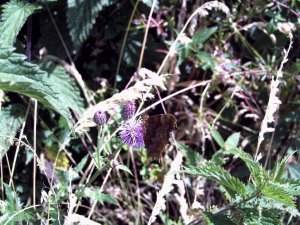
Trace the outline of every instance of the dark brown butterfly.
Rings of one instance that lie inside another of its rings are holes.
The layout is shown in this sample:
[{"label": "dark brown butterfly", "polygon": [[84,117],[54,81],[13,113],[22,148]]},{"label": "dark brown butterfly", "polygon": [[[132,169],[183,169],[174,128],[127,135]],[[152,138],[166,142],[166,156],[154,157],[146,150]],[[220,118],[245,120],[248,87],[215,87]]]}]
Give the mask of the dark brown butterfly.
[{"label": "dark brown butterfly", "polygon": [[145,146],[147,150],[148,157],[153,158],[160,158],[162,154],[166,149],[168,144],[169,144],[170,133],[177,128],[177,121],[176,117],[171,114],[157,114],[159,115],[149,116],[145,116],[144,119],[144,140]]}]

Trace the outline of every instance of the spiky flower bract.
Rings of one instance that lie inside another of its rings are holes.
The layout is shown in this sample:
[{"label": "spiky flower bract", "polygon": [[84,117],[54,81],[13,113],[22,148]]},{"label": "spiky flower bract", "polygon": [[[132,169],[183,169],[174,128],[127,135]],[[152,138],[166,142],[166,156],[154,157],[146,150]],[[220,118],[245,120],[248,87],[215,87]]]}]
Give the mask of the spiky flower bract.
[{"label": "spiky flower bract", "polygon": [[132,118],[134,115],[136,111],[136,106],[134,101],[128,101],[123,105],[122,112],[122,117],[124,120],[128,120]]},{"label": "spiky flower bract", "polygon": [[137,120],[131,119],[127,121],[126,122],[126,123],[122,125],[119,135],[123,142],[129,146],[131,146],[134,148],[140,148],[144,146],[144,139],[143,124],[142,120]]}]

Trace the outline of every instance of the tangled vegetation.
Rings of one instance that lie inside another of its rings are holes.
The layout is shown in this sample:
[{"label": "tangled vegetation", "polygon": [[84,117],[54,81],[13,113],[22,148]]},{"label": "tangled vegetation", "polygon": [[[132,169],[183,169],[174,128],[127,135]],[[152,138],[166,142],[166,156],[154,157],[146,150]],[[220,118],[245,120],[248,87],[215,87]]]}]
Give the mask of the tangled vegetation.
[{"label": "tangled vegetation", "polygon": [[238,224],[299,224],[300,166],[299,111],[300,101],[300,62],[299,45],[300,3],[296,1],[265,1],[141,0],[10,0],[1,2],[0,42],[0,224],[92,224],[157,224],[180,225],[213,224],[217,225]]}]

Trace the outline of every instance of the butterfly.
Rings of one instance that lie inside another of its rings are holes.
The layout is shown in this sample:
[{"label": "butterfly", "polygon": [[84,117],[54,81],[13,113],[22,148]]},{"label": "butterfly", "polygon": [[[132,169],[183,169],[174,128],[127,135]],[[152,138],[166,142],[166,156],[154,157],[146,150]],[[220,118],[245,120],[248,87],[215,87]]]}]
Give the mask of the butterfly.
[{"label": "butterfly", "polygon": [[177,128],[177,120],[175,116],[171,114],[157,114],[159,115],[149,116],[144,116],[144,121],[143,125],[144,133],[144,140],[145,148],[147,149],[147,153],[149,158],[161,158],[162,153],[165,151],[169,143],[170,133]]}]

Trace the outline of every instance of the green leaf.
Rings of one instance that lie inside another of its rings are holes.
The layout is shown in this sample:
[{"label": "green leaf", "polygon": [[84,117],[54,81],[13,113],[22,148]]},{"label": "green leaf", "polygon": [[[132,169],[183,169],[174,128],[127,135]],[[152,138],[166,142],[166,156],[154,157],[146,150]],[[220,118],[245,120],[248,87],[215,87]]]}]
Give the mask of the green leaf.
[{"label": "green leaf", "polygon": [[300,165],[297,163],[290,163],[287,165],[288,173],[289,171],[289,176],[294,179],[300,179]]},{"label": "green leaf", "polygon": [[280,220],[279,219],[278,212],[277,212],[273,210],[265,210],[254,208],[241,208],[243,209],[239,209],[239,211],[242,211],[244,219],[243,220],[243,224],[252,225],[258,225],[256,224],[263,225],[280,225],[282,224]]},{"label": "green leaf", "polygon": [[249,205],[252,207],[275,210],[279,212],[287,212],[291,214],[293,216],[300,216],[300,214],[297,208],[289,206],[283,203],[278,201],[271,198],[265,197],[263,197],[259,196],[261,197],[251,199],[251,200],[247,202],[247,205]]},{"label": "green leaf", "polygon": [[240,134],[238,133],[233,133],[233,134],[229,136],[225,142],[225,150],[230,150],[228,149],[236,148],[239,142],[240,136]]},{"label": "green leaf", "polygon": [[84,192],[84,196],[87,197],[88,197],[101,202],[106,202],[111,204],[118,205],[117,201],[110,195],[108,194],[104,194],[99,190],[101,189],[97,189],[85,188]]},{"label": "green leaf", "polygon": [[210,53],[203,51],[198,51],[197,56],[198,59],[203,63],[202,67],[204,70],[207,69],[212,69],[213,71],[215,63]]},{"label": "green leaf", "polygon": [[53,84],[47,80],[47,73],[39,69],[37,65],[30,63],[24,61],[25,57],[24,55],[13,53],[13,48],[0,48],[0,89],[7,91],[15,92],[21,94],[31,97],[36,99],[47,107],[53,109],[61,115],[67,120],[70,127],[72,126],[72,119],[69,110],[60,100],[57,93],[53,88]]},{"label": "green leaf", "polygon": [[213,138],[218,144],[220,147],[224,149],[225,143],[224,139],[222,137],[218,131],[216,129],[212,128],[211,129],[211,134]]},{"label": "green leaf", "polygon": [[218,29],[217,27],[213,27],[211,28],[206,28],[197,32],[192,38],[192,42],[195,44],[199,44],[199,43],[203,44],[205,41],[209,39],[211,35],[217,31]]},{"label": "green leaf", "polygon": [[225,151],[222,149],[219,150],[213,154],[211,161],[212,161],[217,165],[222,165],[226,163],[227,160],[228,162],[228,158],[226,159],[225,155]]},{"label": "green leaf", "polygon": [[205,211],[204,214],[203,212],[206,222],[206,224],[211,225],[221,225],[219,224],[226,225],[236,225],[236,223],[228,216],[230,215],[220,214],[214,214],[210,212]]},{"label": "green leaf", "polygon": [[12,0],[7,3],[3,5],[3,10],[1,15],[0,32],[0,47],[7,46],[12,46],[14,43],[19,32],[26,21],[27,18],[35,11],[40,8],[38,5],[27,3],[23,1]]},{"label": "green leaf", "polygon": [[127,166],[123,165],[118,165],[117,164],[116,169],[125,171],[129,173],[129,174],[133,176],[132,172],[130,170]]},{"label": "green leaf", "polygon": [[1,109],[0,114],[0,160],[1,160],[8,150],[11,145],[10,138],[14,138],[16,136],[17,132],[25,118],[25,110],[26,110],[23,105],[18,104],[14,104],[7,107],[5,107]]},{"label": "green leaf", "polygon": [[5,201],[5,212],[0,217],[0,224],[4,224],[15,225],[20,224],[17,222],[26,221],[27,221],[32,218],[30,211],[21,211],[22,207],[20,199],[18,195],[13,191],[9,185],[5,184],[4,183],[5,188],[5,192],[6,196]]},{"label": "green leaf", "polygon": [[256,185],[259,189],[263,187],[263,185],[269,181],[269,176],[267,173],[258,162],[255,162],[250,155],[241,150],[237,148],[232,148],[226,151],[226,152],[234,155],[238,157],[244,161],[251,173],[251,175]]},{"label": "green leaf", "polygon": [[82,158],[80,162],[74,169],[74,171],[78,173],[79,172],[83,169],[86,164],[88,159],[88,155],[86,155],[86,156]]},{"label": "green leaf", "polygon": [[177,142],[176,141],[176,146],[179,148],[183,155],[186,159],[186,165],[189,166],[197,166],[201,160],[201,155],[197,152],[193,150],[187,146],[181,143]]},{"label": "green leaf", "polygon": [[63,67],[55,65],[55,64],[49,62],[47,63],[41,63],[40,68],[48,73],[47,79],[47,83],[48,82],[52,84],[52,89],[56,92],[59,99],[66,107],[70,108],[77,113],[79,117],[81,116],[84,110],[84,101],[80,94],[80,90],[76,84],[75,79],[66,73]]},{"label": "green leaf", "polygon": [[278,185],[283,188],[286,193],[293,196],[300,196],[300,180],[298,179],[282,179],[276,183]]},{"label": "green leaf", "polygon": [[215,181],[226,187],[232,191],[240,194],[244,196],[246,196],[246,186],[239,180],[231,175],[229,172],[225,170],[221,167],[217,165],[212,162],[207,162],[204,166],[198,167],[190,167],[185,169],[186,174],[187,173],[192,174],[204,177]]},{"label": "green leaf", "polygon": [[274,200],[282,203],[288,206],[295,208],[295,203],[292,196],[289,195],[281,186],[274,184],[267,183],[261,191],[262,194],[266,197],[270,198]]},{"label": "green leaf", "polygon": [[67,17],[68,26],[70,30],[70,35],[75,46],[78,47],[89,35],[96,21],[97,14],[103,9],[104,6],[108,6],[114,3],[114,0],[68,0]]},{"label": "green leaf", "polygon": [[274,181],[278,181],[283,177],[286,166],[288,160],[291,156],[291,155],[295,153],[295,152],[291,154],[286,156],[285,158],[281,160],[277,160],[273,169],[272,170],[272,174],[271,172],[273,180]]}]

